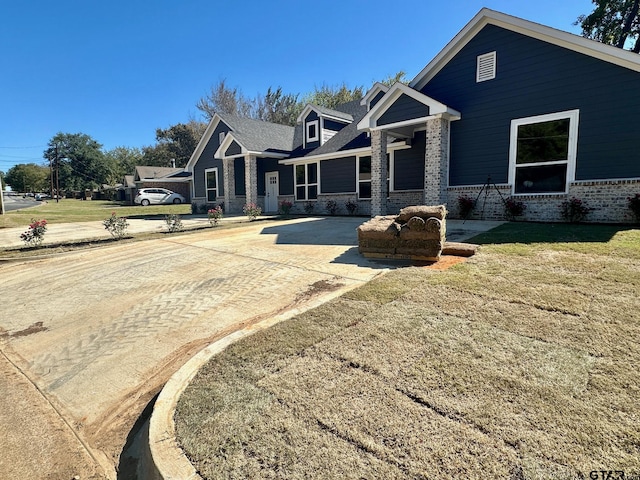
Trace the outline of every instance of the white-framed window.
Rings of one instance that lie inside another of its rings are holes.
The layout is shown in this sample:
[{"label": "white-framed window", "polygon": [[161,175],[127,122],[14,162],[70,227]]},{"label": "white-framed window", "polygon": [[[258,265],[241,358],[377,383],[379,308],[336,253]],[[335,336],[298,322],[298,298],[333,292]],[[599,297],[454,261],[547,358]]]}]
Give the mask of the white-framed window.
[{"label": "white-framed window", "polygon": [[296,200],[317,200],[318,188],[319,166],[318,162],[314,162],[315,163],[299,164],[294,166],[295,192]]},{"label": "white-framed window", "polygon": [[205,183],[207,202],[215,202],[218,196],[218,168],[205,169]]},{"label": "white-framed window", "polygon": [[577,149],[579,109],[556,113],[511,120],[509,167],[509,182],[512,186],[513,194],[531,194],[564,193],[568,192],[568,186],[575,176],[575,168]]},{"label": "white-framed window", "polygon": [[219,135],[219,144],[220,146],[223,142],[225,137],[225,132],[220,132]]},{"label": "white-framed window", "polygon": [[306,142],[318,141],[320,137],[319,128],[319,120],[314,120],[306,123]]},{"label": "white-framed window", "polygon": [[481,55],[480,54],[477,58],[476,81],[477,83],[493,79],[496,77],[496,51]]},{"label": "white-framed window", "polygon": [[[372,190],[371,183],[371,155],[357,157],[357,162],[356,162],[358,185],[358,199],[370,199]],[[391,192],[392,185],[391,178],[391,173],[392,166],[391,155],[388,153],[386,157],[387,165],[387,193]]]}]

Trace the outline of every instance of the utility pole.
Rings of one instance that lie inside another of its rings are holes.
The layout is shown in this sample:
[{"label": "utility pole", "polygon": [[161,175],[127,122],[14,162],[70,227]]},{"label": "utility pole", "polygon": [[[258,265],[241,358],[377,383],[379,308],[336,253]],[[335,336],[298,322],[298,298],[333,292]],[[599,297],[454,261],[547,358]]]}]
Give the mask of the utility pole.
[{"label": "utility pole", "polygon": [[0,214],[3,215],[5,214],[4,197],[4,192],[2,176],[0,174]]},{"label": "utility pole", "polygon": [[59,203],[59,196],[60,198],[59,189],[59,160],[60,160],[57,154],[57,148],[56,150],[56,203]]},{"label": "utility pole", "polygon": [[[49,160],[50,162],[50,191],[51,195],[53,195],[54,189],[53,166],[53,160],[50,156]],[[55,150],[55,158],[57,159],[58,152],[58,148],[56,143]]]}]

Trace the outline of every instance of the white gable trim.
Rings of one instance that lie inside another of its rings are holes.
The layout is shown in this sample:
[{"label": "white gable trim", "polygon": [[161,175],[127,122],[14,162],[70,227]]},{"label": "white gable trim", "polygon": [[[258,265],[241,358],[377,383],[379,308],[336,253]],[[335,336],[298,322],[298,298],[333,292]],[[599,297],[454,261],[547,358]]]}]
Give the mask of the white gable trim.
[{"label": "white gable trim", "polygon": [[351,123],[347,119],[329,114],[325,112],[320,111],[317,107],[312,104],[307,104],[297,118],[297,123],[301,123],[306,117],[312,111],[316,113],[320,118],[324,118],[336,121],[342,123],[347,124]]},{"label": "white gable trim", "polygon": [[[429,107],[430,117],[437,115],[445,115],[453,120],[457,120],[461,118],[461,113],[401,83],[397,81],[363,118],[357,125],[358,130],[371,130],[389,128],[389,125],[378,127],[377,122],[382,115],[391,107],[400,96],[404,94]],[[413,119],[401,123],[406,123],[410,124],[419,123],[422,119]]]},{"label": "white gable trim", "polygon": [[380,82],[376,82],[362,99],[360,102],[360,105],[365,106],[365,105],[369,106],[370,103],[380,91],[385,93],[388,92],[389,88],[388,86],[383,84]]},{"label": "white gable trim", "polygon": [[640,55],[576,35],[485,8],[483,8],[409,84],[413,88],[420,90],[483,28],[489,24],[497,26],[552,44],[639,72],[640,72]]},{"label": "white gable trim", "polygon": [[197,161],[206,147],[214,132],[218,125],[222,119],[218,114],[214,114],[194,151],[186,165],[185,170],[193,173],[193,169]]}]

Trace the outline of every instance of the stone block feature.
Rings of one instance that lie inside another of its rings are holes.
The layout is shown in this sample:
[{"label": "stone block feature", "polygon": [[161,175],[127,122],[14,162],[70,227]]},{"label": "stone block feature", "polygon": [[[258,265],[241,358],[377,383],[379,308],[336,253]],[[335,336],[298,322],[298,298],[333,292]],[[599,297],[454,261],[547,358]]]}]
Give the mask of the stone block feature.
[{"label": "stone block feature", "polygon": [[399,215],[377,216],[359,226],[357,230],[358,234],[359,252],[367,257],[404,258],[432,261],[438,261],[445,243],[446,225],[446,207],[441,206],[412,206],[402,209]]}]

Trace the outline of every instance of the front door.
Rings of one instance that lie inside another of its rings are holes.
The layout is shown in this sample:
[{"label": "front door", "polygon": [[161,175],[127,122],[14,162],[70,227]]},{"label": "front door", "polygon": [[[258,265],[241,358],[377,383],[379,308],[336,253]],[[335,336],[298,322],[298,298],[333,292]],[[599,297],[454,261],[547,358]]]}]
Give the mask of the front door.
[{"label": "front door", "polygon": [[278,172],[266,172],[266,189],[265,208],[266,212],[278,212],[278,195],[279,191],[278,178]]}]

